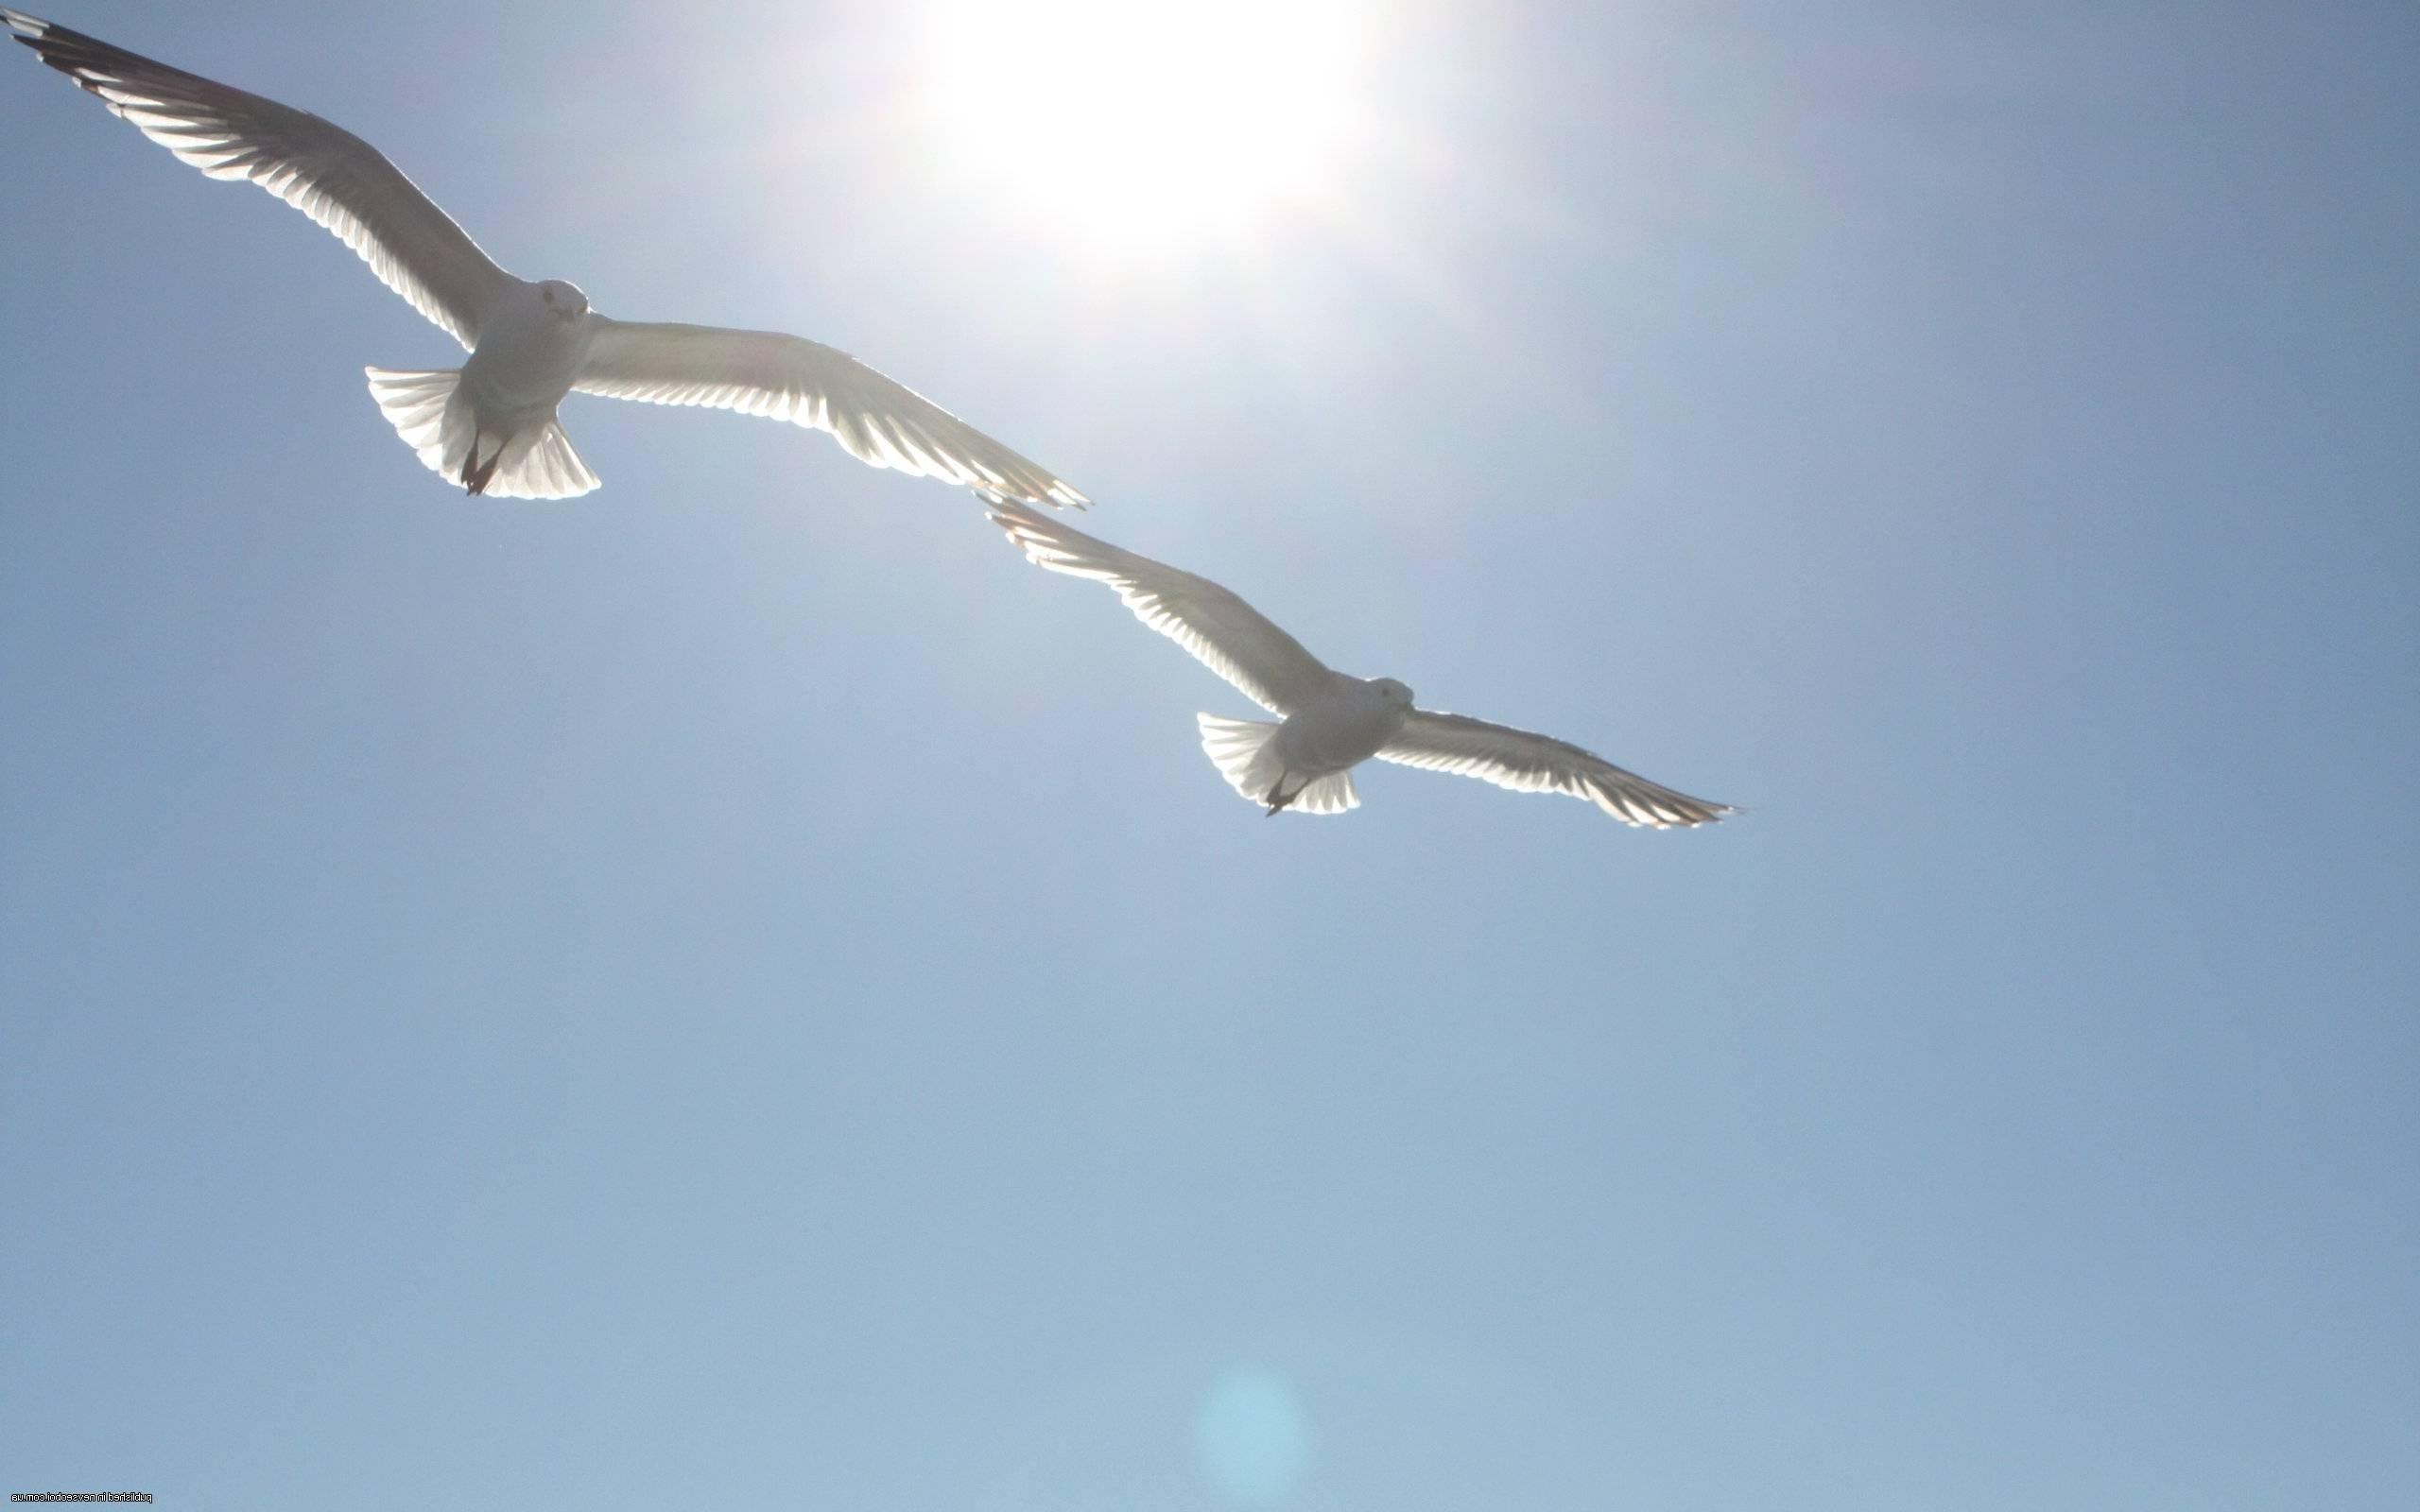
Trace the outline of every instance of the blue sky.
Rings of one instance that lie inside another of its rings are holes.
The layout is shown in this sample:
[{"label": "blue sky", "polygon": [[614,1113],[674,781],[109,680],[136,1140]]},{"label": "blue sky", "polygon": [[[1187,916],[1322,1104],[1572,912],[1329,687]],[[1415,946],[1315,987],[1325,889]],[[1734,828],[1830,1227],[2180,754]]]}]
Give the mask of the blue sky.
[{"label": "blue sky", "polygon": [[335,118],[379,145],[516,273],[573,278],[607,313],[792,329],[851,349],[1059,471],[1101,501],[1084,527],[1230,584],[1345,669],[1405,679],[1427,703],[1550,730],[1746,815],[1705,833],[1633,833],[1576,803],[1380,767],[1348,818],[1261,820],[1201,757],[1191,714],[1249,707],[1098,590],[1027,567],[962,493],[856,466],[821,438],[730,417],[573,399],[564,421],[605,490],[560,506],[469,502],[424,472],[377,416],[358,369],[451,364],[453,345],[291,210],[188,170],[14,48],[0,70],[11,297],[0,305],[0,1112],[9,1242],[0,1252],[0,1475],[9,1489],[149,1489],[165,1507],[781,1503],[830,1507],[2403,1508],[2420,1502],[2414,1113],[2420,527],[2414,521],[2420,18],[2402,6],[1504,8],[1370,4],[1364,141],[1326,193],[1233,240],[1138,253],[955,174],[902,112],[923,67],[918,6],[78,6],[56,20]]}]

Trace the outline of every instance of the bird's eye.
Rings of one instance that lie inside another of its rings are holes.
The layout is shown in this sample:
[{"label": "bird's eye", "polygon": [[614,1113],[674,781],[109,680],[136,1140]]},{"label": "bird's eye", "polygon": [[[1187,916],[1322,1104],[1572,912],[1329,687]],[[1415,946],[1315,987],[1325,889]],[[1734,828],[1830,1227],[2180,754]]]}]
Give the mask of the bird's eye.
[{"label": "bird's eye", "polygon": [[555,295],[551,289],[543,290],[543,297],[545,303],[552,305],[555,301]]}]

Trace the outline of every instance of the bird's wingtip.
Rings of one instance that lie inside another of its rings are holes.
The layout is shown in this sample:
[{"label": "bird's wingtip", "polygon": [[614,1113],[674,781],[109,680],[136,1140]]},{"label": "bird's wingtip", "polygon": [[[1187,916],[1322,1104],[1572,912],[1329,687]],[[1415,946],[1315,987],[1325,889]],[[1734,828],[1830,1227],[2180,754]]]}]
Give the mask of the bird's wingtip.
[{"label": "bird's wingtip", "polygon": [[997,485],[974,485],[972,490],[996,520],[1002,511],[1037,517],[1038,507],[1087,508],[1091,502],[1087,496],[1065,486],[1055,484],[1044,490],[1025,492],[1012,491]]},{"label": "bird's wingtip", "polygon": [[995,490],[978,489],[977,492],[986,509],[989,518],[1005,528],[1022,523],[1041,518],[1030,504],[1024,500]]},{"label": "bird's wingtip", "polygon": [[1703,800],[1700,805],[1704,811],[1702,816],[1685,816],[1654,827],[1661,828],[1694,829],[1709,826],[1738,815],[1742,811],[1736,806]]}]

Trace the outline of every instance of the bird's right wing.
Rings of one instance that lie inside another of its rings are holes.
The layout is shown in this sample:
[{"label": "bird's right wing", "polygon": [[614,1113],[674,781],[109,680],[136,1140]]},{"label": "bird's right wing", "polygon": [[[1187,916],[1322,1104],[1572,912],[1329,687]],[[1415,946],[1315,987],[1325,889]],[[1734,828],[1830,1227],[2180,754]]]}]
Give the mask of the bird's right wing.
[{"label": "bird's right wing", "polygon": [[722,408],[824,430],[860,461],[1032,502],[1081,507],[1087,498],[1063,480],[909,388],[836,348],[786,334],[664,322],[630,322],[592,315],[595,335],[573,386],[578,391],[655,404]]},{"label": "bird's right wing", "polygon": [[370,145],[322,118],[165,65],[16,10],[0,8],[0,20],[45,63],[67,76],[182,160],[217,180],[250,180],[301,210],[357,252],[383,282],[469,349],[475,344],[479,315],[494,293],[513,283],[451,218]]},{"label": "bird's right wing", "polygon": [[1393,738],[1374,754],[1382,761],[1474,777],[1514,791],[1560,793],[1592,801],[1609,816],[1629,824],[1655,828],[1690,827],[1717,820],[1735,811],[1732,806],[1682,795],[1616,766],[1584,748],[1546,735],[1452,713],[1415,710]]},{"label": "bird's right wing", "polygon": [[1028,507],[994,495],[989,497],[990,516],[1040,567],[1108,584],[1145,624],[1174,640],[1255,702],[1282,716],[1317,692],[1333,674],[1294,639],[1221,585],[1097,540]]}]

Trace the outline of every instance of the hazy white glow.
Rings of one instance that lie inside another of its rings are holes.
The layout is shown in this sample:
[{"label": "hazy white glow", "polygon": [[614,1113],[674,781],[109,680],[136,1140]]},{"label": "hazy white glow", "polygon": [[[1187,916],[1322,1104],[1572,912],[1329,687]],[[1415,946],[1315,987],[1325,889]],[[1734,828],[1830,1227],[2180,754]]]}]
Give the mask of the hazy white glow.
[{"label": "hazy white glow", "polygon": [[1122,240],[1150,240],[1247,225],[1282,201],[1319,196],[1353,125],[1359,18],[1351,0],[1030,0],[1023,5],[974,0],[949,12],[936,46],[930,116],[946,150],[996,191],[1062,217],[1080,234]]}]

